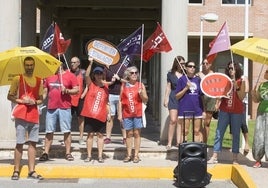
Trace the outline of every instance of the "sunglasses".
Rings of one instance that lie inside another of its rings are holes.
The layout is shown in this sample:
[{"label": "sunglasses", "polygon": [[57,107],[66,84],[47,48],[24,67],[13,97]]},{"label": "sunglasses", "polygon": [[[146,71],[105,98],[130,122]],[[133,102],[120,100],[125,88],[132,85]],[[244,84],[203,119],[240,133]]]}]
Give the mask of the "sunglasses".
[{"label": "sunglasses", "polygon": [[228,67],[229,72],[231,70],[233,70],[233,67]]},{"label": "sunglasses", "polygon": [[136,76],[138,72],[137,71],[135,72],[130,72],[131,75],[136,74]]},{"label": "sunglasses", "polygon": [[189,65],[185,67],[192,68],[196,68],[196,66],[194,65]]}]

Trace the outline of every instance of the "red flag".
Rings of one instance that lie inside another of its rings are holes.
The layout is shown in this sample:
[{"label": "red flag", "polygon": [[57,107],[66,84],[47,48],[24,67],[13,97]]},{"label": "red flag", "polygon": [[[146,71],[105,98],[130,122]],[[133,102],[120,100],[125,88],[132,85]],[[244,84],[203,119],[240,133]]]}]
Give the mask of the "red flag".
[{"label": "red flag", "polygon": [[57,57],[57,56],[65,53],[71,42],[71,39],[65,40],[60,30],[60,29],[56,23],[55,22],[54,31],[54,37],[50,52],[53,55]]},{"label": "red flag", "polygon": [[143,60],[146,62],[150,60],[150,59],[154,54],[155,53],[164,52],[168,52],[172,50],[172,48],[169,42],[159,23],[156,24],[158,25],[157,27],[153,34],[147,39],[143,46]]},{"label": "red flag", "polygon": [[228,34],[228,32],[227,23],[225,22],[221,28],[221,29],[217,35],[211,43],[209,44],[211,48],[209,53],[208,56],[208,57],[219,52],[226,51],[224,50],[229,50],[230,46],[230,38]]}]

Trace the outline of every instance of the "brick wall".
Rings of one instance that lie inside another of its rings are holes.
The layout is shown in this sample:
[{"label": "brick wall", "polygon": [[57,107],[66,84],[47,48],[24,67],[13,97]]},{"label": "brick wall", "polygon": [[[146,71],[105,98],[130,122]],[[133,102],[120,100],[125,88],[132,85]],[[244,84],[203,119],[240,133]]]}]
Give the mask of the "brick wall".
[{"label": "brick wall", "polygon": [[[240,5],[221,5],[221,0],[204,0],[204,5],[189,5],[188,14],[188,32],[191,33],[188,39],[189,43],[189,54],[196,54],[199,58],[199,47],[200,25],[200,16],[209,13],[216,13],[219,17],[218,21],[211,23],[204,21],[203,20],[204,52],[208,51],[208,44],[216,35],[225,21],[227,21],[229,34],[231,39],[231,44],[233,44],[238,40],[242,40],[244,36],[245,7]],[[265,38],[268,39],[268,4],[267,0],[252,0],[252,6],[249,6],[249,34],[255,37]],[[261,78],[259,82],[263,81],[263,74],[261,71],[262,64],[255,62],[249,61],[249,72],[250,90],[255,86],[258,78],[261,73]],[[249,96],[249,114],[253,120],[256,116],[257,104],[252,102],[250,94]],[[266,70],[266,66],[264,66],[264,71]]]}]

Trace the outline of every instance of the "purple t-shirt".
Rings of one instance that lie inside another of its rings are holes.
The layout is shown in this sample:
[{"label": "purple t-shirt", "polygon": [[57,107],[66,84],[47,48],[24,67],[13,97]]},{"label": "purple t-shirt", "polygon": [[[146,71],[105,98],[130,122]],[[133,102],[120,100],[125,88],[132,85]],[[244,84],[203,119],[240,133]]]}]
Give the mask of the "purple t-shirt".
[{"label": "purple t-shirt", "polygon": [[[179,118],[183,118],[184,112],[189,111],[193,111],[196,118],[200,118],[202,117],[203,109],[203,105],[201,96],[203,95],[202,90],[201,92],[200,84],[201,80],[200,77],[195,76],[192,78],[188,78],[192,83],[192,85],[188,90],[183,97],[179,99],[178,108],[178,114]],[[187,79],[185,75],[183,75],[183,76],[179,78],[177,85],[176,92],[177,93],[184,89],[186,87]],[[192,114],[188,113],[184,115],[187,117],[192,117]]]}]

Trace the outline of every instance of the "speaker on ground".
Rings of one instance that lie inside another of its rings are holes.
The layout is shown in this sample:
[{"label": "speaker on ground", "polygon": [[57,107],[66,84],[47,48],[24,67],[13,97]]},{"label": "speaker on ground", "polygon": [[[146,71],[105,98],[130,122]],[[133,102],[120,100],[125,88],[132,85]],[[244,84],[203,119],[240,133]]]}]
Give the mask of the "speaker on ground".
[{"label": "speaker on ground", "polygon": [[179,146],[179,150],[178,165],[174,170],[174,176],[179,187],[190,187],[192,188],[203,187],[209,184],[211,178],[211,174],[207,173],[207,145],[204,143],[200,143],[193,142],[189,143],[181,143]]}]

